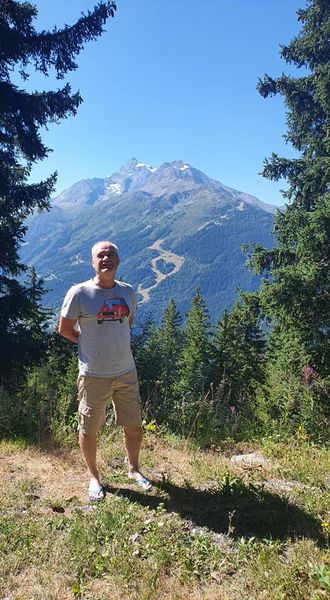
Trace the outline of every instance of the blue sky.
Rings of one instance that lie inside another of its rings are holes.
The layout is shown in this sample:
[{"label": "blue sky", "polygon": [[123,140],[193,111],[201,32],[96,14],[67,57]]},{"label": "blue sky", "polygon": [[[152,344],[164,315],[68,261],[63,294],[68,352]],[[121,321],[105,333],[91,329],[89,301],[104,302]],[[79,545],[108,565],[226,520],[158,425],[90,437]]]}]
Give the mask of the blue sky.
[{"label": "blue sky", "polygon": [[[292,157],[293,153],[282,138],[286,130],[284,105],[281,98],[263,99],[256,90],[257,79],[267,73],[273,77],[290,68],[279,56],[279,45],[288,43],[299,31],[296,10],[305,6],[304,0],[117,0],[117,14],[107,22],[105,33],[95,42],[88,43],[78,59],[79,68],[64,80],[71,83],[73,91],[79,89],[84,99],[76,117],[70,117],[42,132],[43,141],[53,150],[48,159],[34,166],[33,179],[38,181],[58,169],[57,193],[83,178],[108,176],[133,156],[145,163],[154,166],[181,159],[227,185],[256,196],[265,202],[283,204],[279,189],[287,184],[268,181],[260,176],[263,160],[273,152]],[[40,30],[73,23],[83,11],[94,8],[94,0],[35,0],[39,13],[35,26]],[[63,84],[52,79],[31,76],[28,86],[32,89],[55,89]]]}]

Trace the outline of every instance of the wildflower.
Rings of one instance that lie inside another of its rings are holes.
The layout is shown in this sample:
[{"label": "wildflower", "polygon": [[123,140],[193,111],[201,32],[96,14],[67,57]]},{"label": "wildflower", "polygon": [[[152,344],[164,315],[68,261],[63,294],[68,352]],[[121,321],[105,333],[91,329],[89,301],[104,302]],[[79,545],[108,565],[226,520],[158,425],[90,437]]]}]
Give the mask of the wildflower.
[{"label": "wildflower", "polygon": [[304,380],[307,383],[311,383],[317,374],[313,367],[307,364],[308,365],[304,365],[302,372]]},{"label": "wildflower", "polygon": [[231,413],[231,414],[235,414],[236,413],[236,409],[235,406],[231,406],[230,405],[229,410]]},{"label": "wildflower", "polygon": [[302,374],[304,383],[308,385],[313,389],[325,393],[328,397],[328,393],[325,384],[320,375],[314,368],[309,365],[305,365],[302,370]]},{"label": "wildflower", "polygon": [[323,529],[325,530],[329,528],[329,522],[325,521],[321,523],[322,530]]}]

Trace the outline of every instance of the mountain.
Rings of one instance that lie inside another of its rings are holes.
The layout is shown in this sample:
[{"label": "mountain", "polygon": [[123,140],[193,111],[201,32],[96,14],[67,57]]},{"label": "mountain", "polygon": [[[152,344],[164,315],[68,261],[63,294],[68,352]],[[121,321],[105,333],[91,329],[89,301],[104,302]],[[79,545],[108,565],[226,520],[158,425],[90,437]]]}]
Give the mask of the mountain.
[{"label": "mountain", "polygon": [[183,317],[188,310],[195,288],[199,286],[207,304],[211,317],[216,320],[223,308],[231,306],[235,298],[237,287],[253,291],[258,285],[258,278],[244,268],[246,257],[242,251],[242,244],[252,242],[267,246],[273,244],[272,230],[275,207],[264,203],[254,197],[224,185],[182,161],[176,161],[153,168],[132,158],[110,177],[88,179],[78,182],[55,198],[50,212],[34,215],[29,219],[27,235],[21,249],[21,257],[23,261],[34,266],[45,281],[47,292],[44,303],[58,311],[68,287],[92,276],[90,249],[96,240],[109,239],[119,246],[121,262],[117,275],[132,284],[138,294],[140,317],[152,316],[157,322],[170,297],[174,297]]}]

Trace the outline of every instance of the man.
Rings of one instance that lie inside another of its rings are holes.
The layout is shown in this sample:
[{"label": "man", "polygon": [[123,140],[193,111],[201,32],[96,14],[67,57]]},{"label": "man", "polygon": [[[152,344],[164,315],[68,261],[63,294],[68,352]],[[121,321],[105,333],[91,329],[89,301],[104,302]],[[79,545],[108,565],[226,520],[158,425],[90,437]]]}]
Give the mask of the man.
[{"label": "man", "polygon": [[58,331],[64,337],[79,345],[79,366],[78,389],[79,409],[79,444],[86,463],[90,479],[88,491],[90,501],[96,501],[104,499],[105,491],[100,481],[96,462],[97,444],[97,433],[105,420],[107,402],[112,399],[117,424],[123,426],[128,463],[128,477],[133,480],[144,490],[150,490],[151,484],[139,471],[139,454],[142,440],[140,400],[136,370],[130,346],[130,330],[136,311],[136,300],[134,292],[129,284],[115,280],[116,271],[120,262],[116,245],[108,241],[100,241],[95,243],[92,249],[92,264],[96,273],[92,279],[72,287],[68,291],[63,303]]}]

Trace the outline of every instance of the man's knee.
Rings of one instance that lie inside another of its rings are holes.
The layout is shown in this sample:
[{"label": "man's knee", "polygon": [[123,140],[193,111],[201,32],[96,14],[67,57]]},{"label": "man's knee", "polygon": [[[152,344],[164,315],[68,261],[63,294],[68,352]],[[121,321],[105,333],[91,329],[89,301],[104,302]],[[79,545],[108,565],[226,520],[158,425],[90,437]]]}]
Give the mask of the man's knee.
[{"label": "man's knee", "polygon": [[126,438],[131,439],[135,439],[140,440],[142,437],[142,427],[140,426],[124,426],[124,434]]},{"label": "man's knee", "polygon": [[79,440],[80,446],[83,445],[85,446],[95,444],[97,436],[97,433],[86,433],[85,431],[79,430]]}]

